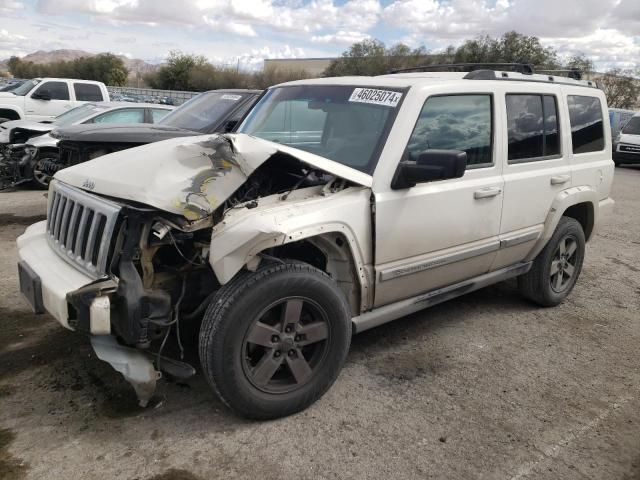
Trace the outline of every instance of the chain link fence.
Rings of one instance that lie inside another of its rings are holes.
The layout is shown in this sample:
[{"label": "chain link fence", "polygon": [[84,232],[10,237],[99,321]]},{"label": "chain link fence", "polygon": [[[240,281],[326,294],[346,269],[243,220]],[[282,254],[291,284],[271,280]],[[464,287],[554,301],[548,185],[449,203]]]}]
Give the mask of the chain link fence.
[{"label": "chain link fence", "polygon": [[147,88],[123,87],[118,87],[108,86],[107,88],[113,101],[118,100],[157,103],[167,103],[173,105],[180,105],[198,94],[198,92],[162,90]]}]

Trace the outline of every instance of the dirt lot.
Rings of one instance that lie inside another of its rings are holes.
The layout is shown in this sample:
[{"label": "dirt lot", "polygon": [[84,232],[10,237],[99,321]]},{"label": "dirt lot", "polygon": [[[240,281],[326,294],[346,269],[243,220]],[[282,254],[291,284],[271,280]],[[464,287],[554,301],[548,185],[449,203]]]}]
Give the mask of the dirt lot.
[{"label": "dirt lot", "polygon": [[491,287],[355,337],[346,367],[331,391],[307,411],[283,420],[261,423],[242,421],[225,409],[199,376],[187,384],[161,382],[159,391],[162,400],[152,408],[139,410],[132,390],[110,366],[96,359],[86,338],[64,330],[47,316],[33,316],[17,291],[15,238],[31,223],[43,217],[46,203],[41,192],[0,193],[0,475],[0,479],[85,479],[192,480],[222,478],[288,478],[605,479],[640,479],[640,169],[622,168],[616,170],[614,193],[616,211],[590,245],[582,277],[569,300],[557,309],[539,309],[520,298],[511,283]]}]

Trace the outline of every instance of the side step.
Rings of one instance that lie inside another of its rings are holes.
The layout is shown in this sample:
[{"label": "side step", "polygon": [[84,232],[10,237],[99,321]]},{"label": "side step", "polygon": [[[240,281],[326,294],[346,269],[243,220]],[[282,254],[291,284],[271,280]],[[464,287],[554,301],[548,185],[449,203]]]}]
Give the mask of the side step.
[{"label": "side step", "polygon": [[418,311],[490,285],[527,273],[532,266],[532,262],[517,264],[442,288],[391,304],[380,307],[352,318],[352,323],[356,334],[389,322]]}]

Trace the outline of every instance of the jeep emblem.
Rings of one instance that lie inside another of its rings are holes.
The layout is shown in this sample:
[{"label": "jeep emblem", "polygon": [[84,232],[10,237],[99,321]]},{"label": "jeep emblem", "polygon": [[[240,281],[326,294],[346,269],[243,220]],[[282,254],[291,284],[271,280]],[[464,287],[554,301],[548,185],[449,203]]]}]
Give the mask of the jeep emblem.
[{"label": "jeep emblem", "polygon": [[87,189],[89,190],[93,190],[95,187],[95,183],[92,181],[88,179],[87,179],[83,182],[82,187]]}]

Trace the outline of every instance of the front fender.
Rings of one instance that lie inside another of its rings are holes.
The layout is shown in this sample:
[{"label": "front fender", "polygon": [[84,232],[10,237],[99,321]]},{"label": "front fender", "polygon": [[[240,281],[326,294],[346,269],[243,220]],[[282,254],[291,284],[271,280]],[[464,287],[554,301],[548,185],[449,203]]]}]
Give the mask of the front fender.
[{"label": "front fender", "polygon": [[251,265],[259,253],[270,248],[320,235],[339,233],[347,240],[355,264],[359,272],[363,272],[366,265],[372,262],[371,240],[370,189],[360,187],[352,187],[337,193],[324,197],[319,193],[301,200],[292,199],[269,203],[267,198],[261,200],[267,201],[267,205],[251,209],[242,209],[231,213],[213,229],[209,261],[220,284],[226,283],[246,265]]},{"label": "front fender", "polygon": [[584,203],[590,203],[593,209],[594,221],[594,231],[599,219],[599,195],[598,191],[589,186],[576,186],[558,192],[553,201],[549,212],[545,220],[544,228],[540,237],[527,257],[526,261],[533,260],[544,247],[552,236],[561,218],[567,210],[572,206]]}]

